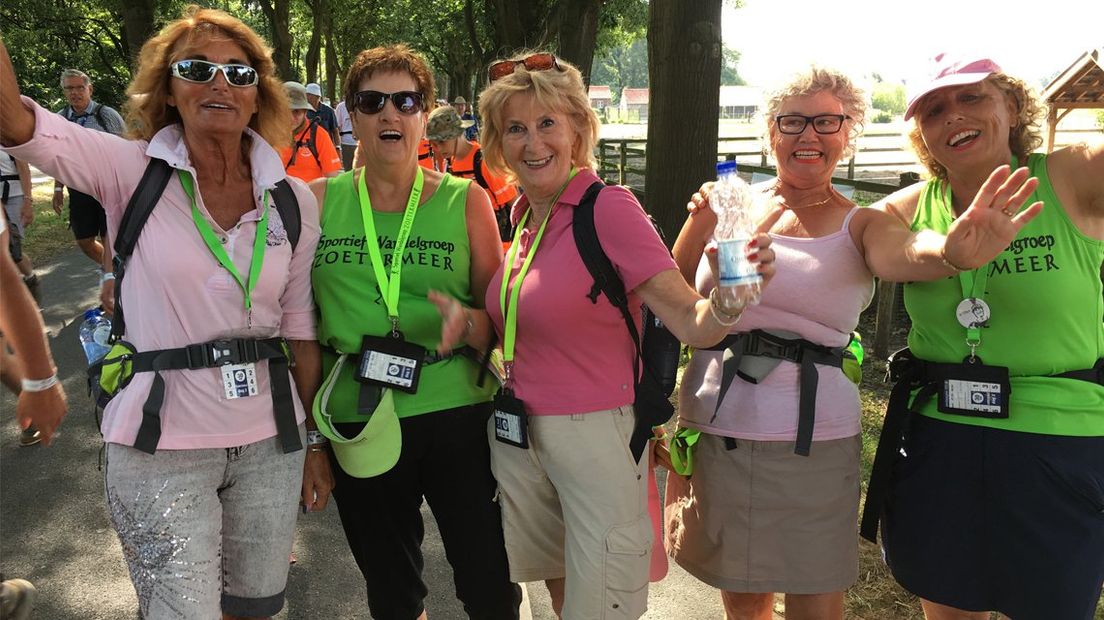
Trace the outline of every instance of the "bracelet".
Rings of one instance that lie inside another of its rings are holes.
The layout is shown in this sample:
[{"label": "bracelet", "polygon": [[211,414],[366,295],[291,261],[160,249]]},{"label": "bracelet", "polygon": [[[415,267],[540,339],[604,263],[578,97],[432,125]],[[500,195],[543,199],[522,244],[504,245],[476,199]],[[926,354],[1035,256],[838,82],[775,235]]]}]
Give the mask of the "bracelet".
[{"label": "bracelet", "polygon": [[114,280],[117,278],[113,272],[105,272],[101,275],[100,282],[101,286],[108,281]]},{"label": "bracelet", "polygon": [[326,447],[328,443],[324,444],[308,445],[306,450],[311,453],[320,453],[326,451]]},{"label": "bracelet", "polygon": [[460,340],[463,341],[467,339],[473,331],[474,327],[474,322],[472,317],[470,311],[466,310],[464,311],[465,317],[465,325],[463,330],[460,336]]},{"label": "bracelet", "polygon": [[730,327],[736,324],[741,316],[741,311],[733,315],[719,308],[719,304],[716,300],[716,287],[710,293],[708,298],[710,311],[714,319],[723,326]]},{"label": "bracelet", "polygon": [[54,186],[54,193],[62,193],[63,191],[63,187]]},{"label": "bracelet", "polygon": [[329,443],[329,439],[318,430],[308,430],[306,434],[307,436],[307,443],[308,447],[317,446],[323,446]]},{"label": "bracelet", "polygon": [[44,379],[22,379],[22,391],[27,392],[43,392],[59,384],[59,380],[56,371],[51,376]]},{"label": "bracelet", "polygon": [[949,261],[946,256],[945,251],[945,245],[940,252],[940,256],[942,264],[950,268],[956,272],[959,273],[967,271],[970,271],[970,269],[962,268]]}]

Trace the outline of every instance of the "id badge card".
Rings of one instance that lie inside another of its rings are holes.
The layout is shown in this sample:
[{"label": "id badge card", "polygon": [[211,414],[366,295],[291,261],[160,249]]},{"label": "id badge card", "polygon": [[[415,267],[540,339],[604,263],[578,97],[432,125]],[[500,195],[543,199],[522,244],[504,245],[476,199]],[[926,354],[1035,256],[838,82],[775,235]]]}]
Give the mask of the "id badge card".
[{"label": "id badge card", "polygon": [[244,364],[232,364],[221,366],[220,370],[225,398],[229,400],[257,395],[258,393],[255,362]]},{"label": "id badge card", "polygon": [[527,416],[523,402],[513,396],[512,392],[508,390],[500,390],[496,395],[493,402],[494,410],[495,439],[500,442],[517,447],[525,449],[529,448],[527,432]]},{"label": "id badge card", "polygon": [[399,333],[399,337],[390,337],[364,336],[355,376],[359,382],[392,388],[408,393],[416,393],[421,369],[427,353],[423,347],[406,341]]},{"label": "id badge card", "polygon": [[953,376],[944,379],[938,399],[938,410],[944,413],[989,418],[1008,418],[1011,386],[1007,367],[987,366],[979,362],[965,363],[957,367]]}]

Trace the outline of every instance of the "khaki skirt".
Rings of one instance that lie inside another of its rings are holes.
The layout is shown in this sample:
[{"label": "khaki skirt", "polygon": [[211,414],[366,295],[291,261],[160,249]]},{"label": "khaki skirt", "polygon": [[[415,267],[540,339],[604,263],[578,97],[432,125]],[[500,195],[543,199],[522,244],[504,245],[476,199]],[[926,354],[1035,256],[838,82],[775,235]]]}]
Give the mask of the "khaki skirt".
[{"label": "khaki skirt", "polygon": [[681,566],[703,582],[726,591],[749,593],[775,592],[810,594],[843,591],[857,580],[858,566],[857,516],[859,499],[859,463],[861,444],[859,436],[813,443],[809,457],[794,454],[794,442],[771,442],[737,439],[735,449],[727,449],[723,437],[703,433],[695,447],[693,475],[688,479],[671,473],[666,480],[665,536],[668,553]]}]

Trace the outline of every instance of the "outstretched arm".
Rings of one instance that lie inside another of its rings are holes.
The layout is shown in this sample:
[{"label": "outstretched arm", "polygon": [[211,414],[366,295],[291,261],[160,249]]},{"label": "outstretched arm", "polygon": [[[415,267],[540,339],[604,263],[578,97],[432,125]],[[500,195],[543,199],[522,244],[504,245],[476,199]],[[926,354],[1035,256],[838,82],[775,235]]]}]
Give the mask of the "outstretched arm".
[{"label": "outstretched arm", "polygon": [[12,146],[25,143],[33,137],[35,126],[35,120],[33,112],[25,108],[20,98],[20,92],[17,79],[5,44],[0,40],[0,145],[7,146]]}]

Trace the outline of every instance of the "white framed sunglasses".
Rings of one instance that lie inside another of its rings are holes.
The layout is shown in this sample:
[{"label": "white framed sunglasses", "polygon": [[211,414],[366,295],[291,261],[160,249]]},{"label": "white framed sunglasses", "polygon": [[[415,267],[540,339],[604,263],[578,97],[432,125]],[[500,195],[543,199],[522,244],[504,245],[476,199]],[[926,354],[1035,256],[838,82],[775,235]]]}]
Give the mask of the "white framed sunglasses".
[{"label": "white framed sunglasses", "polygon": [[257,70],[247,65],[241,64],[222,64],[196,59],[185,59],[170,64],[172,76],[188,82],[197,83],[206,83],[212,81],[217,72],[221,71],[228,84],[235,87],[248,87],[256,85],[260,79]]}]

